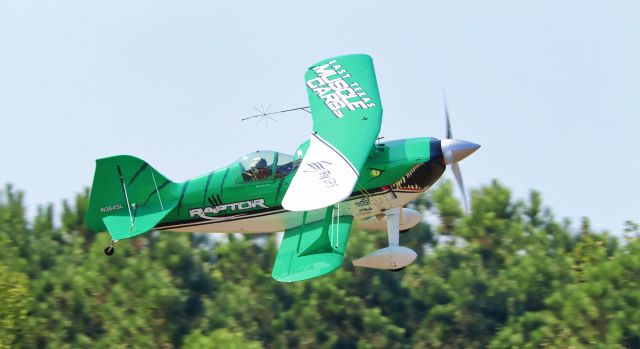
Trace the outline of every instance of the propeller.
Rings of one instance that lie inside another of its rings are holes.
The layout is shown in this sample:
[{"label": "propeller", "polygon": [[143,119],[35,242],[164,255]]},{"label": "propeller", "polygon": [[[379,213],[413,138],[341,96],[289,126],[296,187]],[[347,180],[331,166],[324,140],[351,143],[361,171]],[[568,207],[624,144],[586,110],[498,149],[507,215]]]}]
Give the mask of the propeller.
[{"label": "propeller", "polygon": [[466,213],[469,213],[469,206],[460,168],[458,162],[465,158],[480,148],[480,145],[470,142],[462,140],[453,139],[451,128],[448,106],[446,95],[443,90],[443,100],[446,123],[446,138],[441,140],[441,146],[445,163],[446,165],[450,165],[463,198]]}]

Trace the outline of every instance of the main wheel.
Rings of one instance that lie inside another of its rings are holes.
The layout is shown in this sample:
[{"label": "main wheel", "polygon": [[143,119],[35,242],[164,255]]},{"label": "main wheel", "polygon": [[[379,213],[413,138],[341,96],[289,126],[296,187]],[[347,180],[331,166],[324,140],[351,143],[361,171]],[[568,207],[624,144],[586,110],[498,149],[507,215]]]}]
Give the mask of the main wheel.
[{"label": "main wheel", "polygon": [[115,250],[116,249],[112,246],[109,246],[104,249],[104,251],[105,255],[110,256],[114,254]]}]

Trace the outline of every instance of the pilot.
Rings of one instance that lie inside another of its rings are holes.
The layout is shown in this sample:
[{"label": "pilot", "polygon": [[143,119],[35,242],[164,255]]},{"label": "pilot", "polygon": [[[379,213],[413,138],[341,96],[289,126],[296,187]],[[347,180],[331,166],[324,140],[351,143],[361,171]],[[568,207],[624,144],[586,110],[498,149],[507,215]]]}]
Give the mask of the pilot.
[{"label": "pilot", "polygon": [[251,160],[249,172],[252,180],[266,179],[270,176],[270,172],[267,163],[266,159],[260,157],[256,157]]}]

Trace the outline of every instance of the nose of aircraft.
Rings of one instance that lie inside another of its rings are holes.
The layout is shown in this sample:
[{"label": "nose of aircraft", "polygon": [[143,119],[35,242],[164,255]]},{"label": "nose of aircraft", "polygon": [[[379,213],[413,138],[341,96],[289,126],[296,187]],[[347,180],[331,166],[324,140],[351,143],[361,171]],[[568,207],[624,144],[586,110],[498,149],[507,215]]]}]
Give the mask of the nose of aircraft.
[{"label": "nose of aircraft", "polygon": [[441,147],[445,163],[448,165],[453,163],[458,162],[470,155],[477,150],[481,146],[475,143],[463,140],[451,139],[441,139]]}]

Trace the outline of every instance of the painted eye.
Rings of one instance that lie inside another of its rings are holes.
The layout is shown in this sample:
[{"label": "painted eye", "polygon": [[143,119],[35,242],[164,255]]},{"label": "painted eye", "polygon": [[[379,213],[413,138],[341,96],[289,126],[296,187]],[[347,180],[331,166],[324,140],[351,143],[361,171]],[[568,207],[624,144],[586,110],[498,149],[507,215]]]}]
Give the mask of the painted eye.
[{"label": "painted eye", "polygon": [[377,169],[371,169],[370,172],[371,177],[378,177],[381,173],[381,171]]}]

